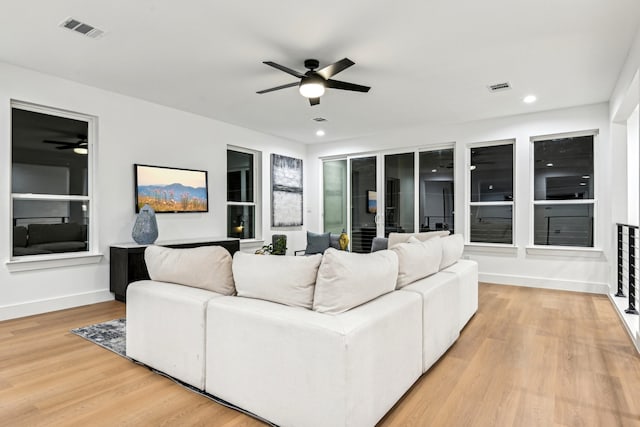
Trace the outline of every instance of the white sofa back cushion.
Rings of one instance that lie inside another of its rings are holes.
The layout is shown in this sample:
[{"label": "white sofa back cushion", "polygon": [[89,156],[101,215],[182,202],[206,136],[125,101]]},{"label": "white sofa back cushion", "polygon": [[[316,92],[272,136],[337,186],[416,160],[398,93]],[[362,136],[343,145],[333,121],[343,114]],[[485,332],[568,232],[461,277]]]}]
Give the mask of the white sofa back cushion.
[{"label": "white sofa back cushion", "polygon": [[463,253],[464,249],[464,240],[461,234],[454,234],[449,236],[441,238],[442,244],[442,258],[439,269],[441,270],[457,262],[461,257]]},{"label": "white sofa back cushion", "polygon": [[290,306],[304,307],[308,309],[312,308],[315,284],[319,266],[322,259],[322,254],[296,257],[290,256],[258,255],[236,252],[233,258],[233,273],[238,296],[265,300]]},{"label": "white sofa back cushion", "polygon": [[422,242],[412,236],[407,243],[401,243],[389,248],[398,255],[398,277],[396,289],[400,289],[418,280],[438,272],[441,264],[443,249],[441,238],[432,238]]},{"label": "white sofa back cushion", "polygon": [[389,233],[388,240],[388,249],[390,249],[394,246],[401,243],[405,243],[410,239],[408,238],[414,237],[421,241],[425,241],[432,238],[439,237],[447,236],[451,233],[447,230],[441,231],[436,231],[416,233],[397,233],[395,232]]},{"label": "white sofa back cushion", "polygon": [[325,251],[318,273],[313,304],[313,310],[324,313],[333,314],[339,314],[394,290],[398,273],[398,259],[396,254],[389,250],[383,250],[372,253],[364,254],[351,253],[330,248]]},{"label": "white sofa back cushion", "polygon": [[151,245],[146,248],[144,255],[150,278],[155,281],[174,283],[213,291],[225,295],[233,295],[235,291],[234,281],[232,271],[232,257],[225,247],[217,246],[207,246],[185,249],[177,249]]}]

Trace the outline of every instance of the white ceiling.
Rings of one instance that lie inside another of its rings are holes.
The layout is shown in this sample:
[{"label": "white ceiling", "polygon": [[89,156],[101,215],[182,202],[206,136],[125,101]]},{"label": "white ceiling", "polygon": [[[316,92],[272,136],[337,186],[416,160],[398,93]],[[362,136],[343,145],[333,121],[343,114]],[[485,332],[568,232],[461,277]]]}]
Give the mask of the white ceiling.
[{"label": "white ceiling", "polygon": [[[452,123],[608,101],[640,21],[640,0],[409,0],[392,2],[380,0],[329,0],[313,3],[290,0],[261,1],[159,0],[0,0],[0,60],[101,88],[147,100],[304,143],[340,140],[423,123]],[[346,57],[357,63],[334,78],[373,87],[368,94],[328,89],[318,106],[310,107],[295,87],[258,96],[255,91],[295,81],[293,77],[261,63],[268,60],[302,71],[304,58],[318,58],[321,67]],[[107,32],[95,41],[57,26],[68,17],[74,17]],[[492,95],[485,86],[509,80],[514,89]],[[535,105],[524,104],[521,99],[531,92],[539,98]],[[319,126],[326,130],[324,138],[314,136]],[[315,116],[329,119],[321,125],[311,120]]]}]

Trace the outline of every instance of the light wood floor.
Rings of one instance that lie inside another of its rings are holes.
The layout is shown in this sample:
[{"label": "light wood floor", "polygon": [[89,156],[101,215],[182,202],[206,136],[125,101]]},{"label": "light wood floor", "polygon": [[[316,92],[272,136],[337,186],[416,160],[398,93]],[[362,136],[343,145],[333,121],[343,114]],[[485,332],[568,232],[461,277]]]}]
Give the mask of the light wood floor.
[{"label": "light wood floor", "polygon": [[[463,331],[458,341],[428,373],[423,375],[381,422],[384,426],[640,426],[640,360],[607,298],[603,296],[496,285],[480,284],[480,309]],[[244,415],[223,407],[172,382],[70,333],[69,329],[125,316],[124,304],[109,302],[0,323],[0,426],[156,426],[258,426],[262,424]]]}]

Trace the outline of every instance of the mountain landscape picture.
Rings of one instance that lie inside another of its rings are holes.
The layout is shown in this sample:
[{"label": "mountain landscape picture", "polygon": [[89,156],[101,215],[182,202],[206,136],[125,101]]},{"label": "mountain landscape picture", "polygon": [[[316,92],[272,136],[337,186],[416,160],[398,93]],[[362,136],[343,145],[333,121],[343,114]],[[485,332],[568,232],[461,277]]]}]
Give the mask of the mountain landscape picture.
[{"label": "mountain landscape picture", "polygon": [[146,204],[150,206],[157,212],[208,212],[207,171],[179,169],[135,164],[136,190],[136,212]]}]

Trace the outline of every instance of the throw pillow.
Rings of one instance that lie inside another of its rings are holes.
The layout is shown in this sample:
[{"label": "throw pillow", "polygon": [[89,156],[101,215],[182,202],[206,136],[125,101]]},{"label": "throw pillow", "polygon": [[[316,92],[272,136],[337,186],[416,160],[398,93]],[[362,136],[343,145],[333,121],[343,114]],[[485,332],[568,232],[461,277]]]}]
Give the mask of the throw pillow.
[{"label": "throw pillow", "polygon": [[451,233],[447,230],[442,231],[435,231],[416,233],[397,233],[393,232],[389,234],[388,239],[388,247],[389,249],[398,244],[407,242],[410,237],[414,237],[421,241],[437,237],[447,236]]},{"label": "throw pillow", "polygon": [[302,257],[259,255],[236,252],[233,258],[233,273],[238,296],[265,300],[290,306],[303,307],[308,309],[312,307],[315,283],[319,266],[323,256],[319,254]]},{"label": "throw pillow", "polygon": [[330,247],[331,240],[330,239],[330,233],[326,233],[320,234],[307,231],[307,245],[305,251],[306,255],[318,254],[322,254],[326,249]]},{"label": "throw pillow", "polygon": [[422,242],[412,235],[406,243],[400,243],[390,249],[398,255],[398,277],[396,289],[400,289],[418,280],[438,272],[442,257],[442,243],[440,238],[432,238]]},{"label": "throw pillow", "polygon": [[234,295],[235,289],[231,266],[232,262],[231,256],[227,250],[220,246],[207,246],[185,249],[177,249],[151,245],[146,248],[144,255],[149,275],[152,280],[173,283],[210,290],[225,295]]},{"label": "throw pillow", "polygon": [[393,251],[384,250],[373,253],[365,254],[351,253],[330,248],[325,251],[318,273],[313,304],[313,309],[319,312],[331,314],[339,314],[394,290],[398,273],[398,261],[397,256]]},{"label": "throw pillow", "polygon": [[454,234],[449,236],[441,238],[442,244],[442,258],[439,269],[441,270],[455,263],[462,256],[464,249],[464,240],[461,234]]}]

